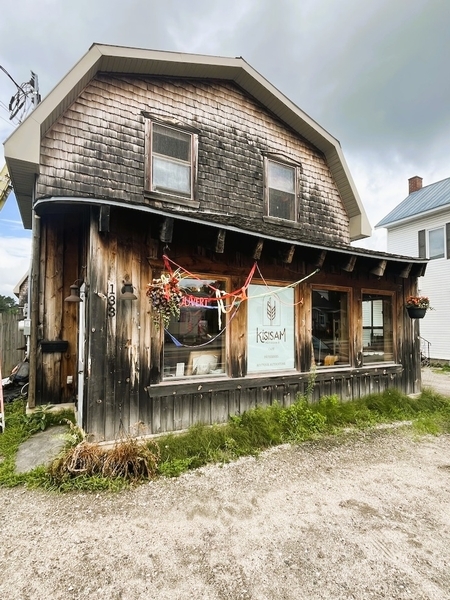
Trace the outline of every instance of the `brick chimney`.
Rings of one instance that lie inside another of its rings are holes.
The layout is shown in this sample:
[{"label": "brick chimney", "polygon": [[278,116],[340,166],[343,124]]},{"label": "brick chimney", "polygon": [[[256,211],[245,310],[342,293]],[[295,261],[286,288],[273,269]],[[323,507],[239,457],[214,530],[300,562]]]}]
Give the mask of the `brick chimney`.
[{"label": "brick chimney", "polygon": [[414,176],[414,177],[408,179],[409,185],[409,194],[410,194],[419,190],[422,189],[422,183],[423,179],[422,178],[418,176]]}]

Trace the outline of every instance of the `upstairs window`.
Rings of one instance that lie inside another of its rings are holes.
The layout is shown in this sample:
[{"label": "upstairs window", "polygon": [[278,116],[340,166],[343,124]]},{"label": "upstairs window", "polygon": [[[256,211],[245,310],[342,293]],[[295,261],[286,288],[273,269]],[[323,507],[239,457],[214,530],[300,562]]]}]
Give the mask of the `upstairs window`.
[{"label": "upstairs window", "polygon": [[428,230],[428,248],[429,258],[432,259],[443,258],[445,255],[445,244],[444,227]]},{"label": "upstairs window", "polygon": [[146,163],[146,190],[151,192],[180,198],[188,201],[194,199],[197,138],[196,134],[169,126],[149,121],[147,125],[147,133],[148,157]]},{"label": "upstairs window", "polygon": [[266,213],[270,217],[293,221],[297,221],[297,167],[269,159],[266,160]]},{"label": "upstairs window", "polygon": [[436,227],[428,230],[424,229],[418,231],[418,253],[420,258],[427,258],[431,260],[436,259],[445,258],[450,259],[450,223],[447,223],[440,227]]}]

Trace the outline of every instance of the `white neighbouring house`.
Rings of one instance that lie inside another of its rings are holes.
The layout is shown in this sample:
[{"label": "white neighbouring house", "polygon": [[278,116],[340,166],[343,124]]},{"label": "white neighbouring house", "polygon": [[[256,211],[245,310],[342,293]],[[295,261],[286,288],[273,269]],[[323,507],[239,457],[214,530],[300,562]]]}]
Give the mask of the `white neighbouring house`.
[{"label": "white neighbouring house", "polygon": [[420,323],[420,334],[422,338],[422,350],[427,351],[429,342],[429,356],[433,359],[450,360],[450,321],[448,313],[450,290],[450,178],[422,187],[422,177],[415,176],[409,179],[409,195],[395,208],[377,224],[376,228],[386,228],[388,252],[406,254],[430,259],[425,276],[419,279],[419,294],[428,296],[434,310],[428,311],[425,317]]}]

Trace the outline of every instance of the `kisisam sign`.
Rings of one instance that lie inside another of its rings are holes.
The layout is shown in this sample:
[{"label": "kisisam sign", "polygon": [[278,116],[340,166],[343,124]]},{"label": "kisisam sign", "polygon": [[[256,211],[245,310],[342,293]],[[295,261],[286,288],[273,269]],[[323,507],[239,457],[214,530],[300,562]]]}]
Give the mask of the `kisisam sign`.
[{"label": "kisisam sign", "polygon": [[273,286],[250,285],[248,291],[248,372],[270,371],[294,369],[294,290],[290,288],[281,289]]}]

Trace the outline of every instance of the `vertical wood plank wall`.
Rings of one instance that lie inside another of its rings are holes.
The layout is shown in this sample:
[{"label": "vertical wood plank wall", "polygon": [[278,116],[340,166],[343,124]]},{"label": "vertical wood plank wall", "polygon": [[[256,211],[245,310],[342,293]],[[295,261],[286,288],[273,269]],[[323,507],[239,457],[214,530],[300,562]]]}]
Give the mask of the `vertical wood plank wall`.
[{"label": "vertical wood plank wall", "polygon": [[[59,402],[73,398],[76,390],[66,384],[67,375],[76,375],[78,305],[63,303],[70,286],[87,264],[83,279],[87,287],[86,302],[86,365],[84,398],[85,429],[96,439],[112,439],[131,432],[155,433],[183,429],[196,422],[223,422],[231,414],[278,401],[285,406],[305,392],[310,381],[311,341],[311,287],[315,285],[349,290],[350,342],[354,363],[348,367],[317,369],[312,400],[316,400],[324,394],[337,394],[344,400],[395,387],[409,393],[418,391],[420,383],[417,323],[408,318],[403,307],[403,298],[413,290],[414,278],[404,281],[390,277],[375,282],[369,274],[343,274],[326,266],[312,278],[300,284],[296,292],[296,359],[299,371],[291,374],[247,377],[247,304],[243,302],[227,333],[229,376],[205,381],[188,380],[172,384],[162,381],[163,351],[163,332],[154,324],[145,290],[152,278],[160,275],[163,263],[153,255],[158,242],[160,220],[154,215],[137,215],[131,210],[112,210],[108,231],[99,231],[99,207],[91,207],[88,228],[83,232],[83,218],[74,221],[72,232],[64,237],[56,214],[43,220],[41,248],[42,257],[56,247],[62,254],[41,260],[41,276],[45,282],[46,295],[40,294],[40,339],[67,339],[69,343],[67,353],[39,353],[38,403]],[[381,289],[395,294],[393,306],[397,328],[394,334],[396,362],[365,367],[358,349],[362,349],[361,302],[363,289]],[[227,276],[231,289],[240,289],[253,264],[252,256],[239,253],[233,245],[224,254],[216,255],[190,243],[188,234],[181,244],[173,243],[170,251],[176,262],[200,275]],[[262,257],[259,263],[266,281],[291,283],[314,269],[302,260],[286,266],[277,259]],[[121,300],[121,289],[125,281],[132,282],[137,300]],[[75,249],[78,243],[73,237],[83,241],[84,255]],[[164,250],[160,244],[158,255]]]}]

